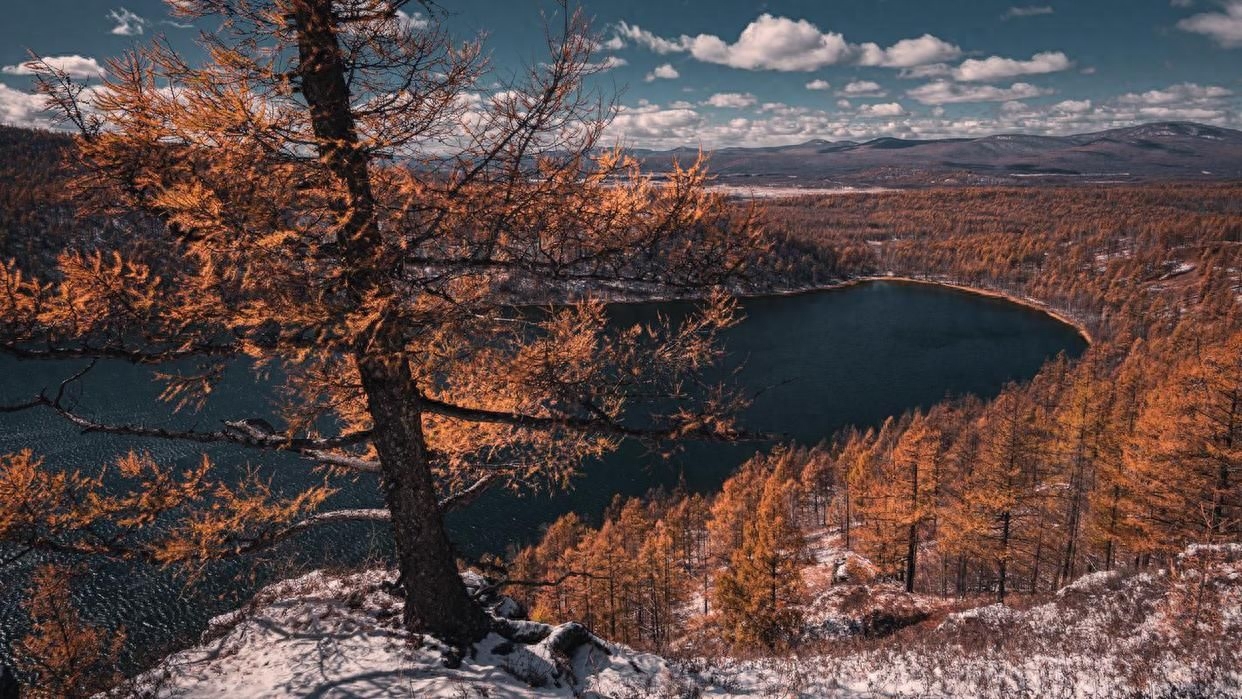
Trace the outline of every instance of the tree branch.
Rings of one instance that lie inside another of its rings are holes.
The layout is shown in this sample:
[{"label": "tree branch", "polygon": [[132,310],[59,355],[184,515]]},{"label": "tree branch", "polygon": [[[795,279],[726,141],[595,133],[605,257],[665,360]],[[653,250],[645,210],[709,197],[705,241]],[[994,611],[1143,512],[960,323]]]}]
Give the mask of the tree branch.
[{"label": "tree branch", "polygon": [[479,588],[474,593],[474,598],[482,599],[504,587],[533,587],[537,588],[550,587],[556,587],[571,579],[580,577],[595,580],[606,580],[606,576],[600,576],[587,571],[569,571],[552,580],[516,580],[504,579]]},{"label": "tree branch", "polygon": [[287,527],[244,542],[236,551],[238,555],[251,553],[274,546],[304,531],[320,525],[348,522],[387,522],[391,520],[391,513],[385,508],[372,508],[370,509],[351,509],[331,511],[315,514]]},{"label": "tree branch", "polygon": [[463,490],[448,494],[439,501],[439,508],[442,512],[446,512],[464,507],[473,502],[485,492],[497,479],[496,474],[489,474],[482,477],[474,483]]},{"label": "tree branch", "polygon": [[775,435],[737,431],[726,433],[721,433],[699,428],[687,429],[681,426],[639,427],[629,427],[610,419],[573,416],[539,416],[480,408],[471,408],[424,397],[422,403],[427,412],[472,422],[495,423],[535,429],[564,428],[583,432],[628,438],[654,440],[678,438],[691,438],[709,441],[764,441],[773,439]]},{"label": "tree branch", "polygon": [[76,347],[49,347],[45,349],[32,349],[9,343],[0,344],[0,352],[21,359],[73,359],[78,358],[117,359],[136,364],[159,364],[194,357],[210,356],[215,357],[233,357],[241,354],[241,349],[233,345],[196,345],[191,347],[165,351],[157,351],[134,349],[117,346],[94,347],[87,345]]},{"label": "tree branch", "polygon": [[362,430],[329,438],[296,438],[284,435],[263,433],[255,430],[228,429],[216,431],[178,430],[134,424],[115,424],[99,422],[66,408],[62,402],[65,385],[81,376],[80,374],[62,383],[54,400],[44,394],[24,403],[0,406],[0,413],[16,412],[41,407],[48,407],[69,422],[79,427],[84,433],[95,432],[109,434],[205,444],[222,443],[253,449],[290,452],[333,465],[364,472],[379,472],[379,464],[365,459],[332,453],[327,450],[365,443],[370,439],[371,430]]}]

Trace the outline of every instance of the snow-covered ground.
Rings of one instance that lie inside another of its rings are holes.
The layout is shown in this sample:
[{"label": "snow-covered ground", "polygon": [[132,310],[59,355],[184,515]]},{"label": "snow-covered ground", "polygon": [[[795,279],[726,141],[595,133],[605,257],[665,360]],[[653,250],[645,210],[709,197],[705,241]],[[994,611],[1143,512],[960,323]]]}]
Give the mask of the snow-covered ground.
[{"label": "snow-covered ground", "polygon": [[462,657],[430,637],[412,636],[401,630],[401,600],[382,589],[384,582],[396,578],[392,571],[374,570],[340,577],[316,572],[264,588],[247,607],[213,620],[200,646],[172,656],[119,691],[122,696],[175,697],[416,697],[464,699],[470,697],[684,697],[690,687],[664,659],[603,642],[575,623],[554,627],[530,622],[508,621],[514,641],[493,632]]},{"label": "snow-covered ground", "polygon": [[774,199],[804,196],[818,196],[872,194],[896,191],[890,188],[875,186],[861,187],[849,186],[825,187],[814,187],[786,186],[766,184],[749,186],[726,184],[713,184],[708,187],[709,191],[740,199]]},{"label": "snow-covered ground", "polygon": [[[1242,697],[1242,546],[1192,547],[1169,569],[1134,575],[1101,572],[1085,576],[1042,603],[1025,609],[992,604],[950,613],[946,603],[867,580],[865,560],[841,566],[829,538],[812,543],[819,560],[808,585],[829,585],[816,592],[808,624],[809,641],[801,653],[789,658],[669,660],[600,640],[575,623],[556,626],[502,619],[506,634],[492,633],[462,657],[430,638],[407,635],[400,627],[400,600],[383,589],[392,572],[375,570],[348,575],[314,573],[265,588],[248,607],[215,620],[199,647],[171,656],[122,692],[152,697],[894,697]],[[875,639],[847,630],[860,609],[881,609],[927,617],[920,625]],[[847,571],[859,579],[830,584]]]}]

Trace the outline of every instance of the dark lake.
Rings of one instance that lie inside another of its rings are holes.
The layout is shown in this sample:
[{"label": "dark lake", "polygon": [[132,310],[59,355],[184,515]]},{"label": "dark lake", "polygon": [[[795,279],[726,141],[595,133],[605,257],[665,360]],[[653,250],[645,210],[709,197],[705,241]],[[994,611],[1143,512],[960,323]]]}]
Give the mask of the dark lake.
[{"label": "dark lake", "polygon": [[[832,291],[745,300],[745,320],[725,337],[731,365],[742,364],[741,380],[747,387],[765,388],[743,418],[746,429],[781,433],[805,444],[816,443],[848,425],[870,426],[909,409],[929,406],[950,395],[995,396],[1006,381],[1029,379],[1045,361],[1061,351],[1076,357],[1086,346],[1075,330],[1044,314],[1000,300],[927,285],[873,282]],[[315,568],[384,560],[391,542],[384,527],[350,524],[317,531],[271,552],[259,562],[216,564],[192,590],[173,573],[114,563],[94,563],[74,589],[85,618],[109,625],[125,624],[129,635],[129,662],[139,662],[194,641],[210,617],[236,607],[262,583]],[[615,495],[640,495],[654,487],[683,485],[698,492],[715,491],[737,465],[764,445],[696,445],[665,460],[630,445],[601,462],[585,464],[569,493],[518,497],[506,492],[490,493],[449,520],[459,551],[468,556],[530,542],[545,524],[572,510],[595,522]],[[215,429],[220,419],[265,415],[269,393],[243,365],[234,368],[203,413],[172,418],[154,399],[158,392],[149,370],[120,363],[101,364],[84,379],[79,410],[103,418]],[[130,449],[147,450],[165,463],[195,464],[203,451],[198,446],[82,433],[45,411],[0,415],[0,454],[30,447],[55,466],[88,470]],[[15,402],[56,384],[83,365],[76,362],[21,362],[0,356],[0,403]],[[278,487],[293,488],[311,478],[298,458],[215,447],[207,451],[225,473],[257,468]],[[20,597],[33,559],[0,572],[0,664],[8,658],[10,644],[24,632]],[[676,316],[690,308],[684,304],[619,304],[610,310],[618,324],[653,320],[657,311]],[[364,477],[343,485],[332,506],[374,506],[380,503],[373,478]]]}]

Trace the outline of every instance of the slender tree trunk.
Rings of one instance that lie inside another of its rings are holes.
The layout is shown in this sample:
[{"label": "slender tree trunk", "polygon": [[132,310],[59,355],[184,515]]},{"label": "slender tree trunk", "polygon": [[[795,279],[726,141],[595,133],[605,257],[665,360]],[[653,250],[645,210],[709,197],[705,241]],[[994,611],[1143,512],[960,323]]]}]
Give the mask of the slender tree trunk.
[{"label": "slender tree trunk", "polygon": [[[454,552],[443,525],[422,428],[421,395],[408,367],[401,330],[383,322],[354,354],[373,421],[374,443],[381,463],[384,495],[391,514],[399,569],[406,596],[404,617],[407,628],[432,634],[450,643],[471,643],[486,634],[489,626],[486,614],[469,595],[457,570]],[[366,154],[359,147],[331,0],[297,0],[292,16],[298,33],[298,75],[324,165],[341,181],[346,199],[336,234],[346,272],[345,287],[354,303],[360,303],[370,291],[392,291],[381,260],[382,240],[375,218],[375,203]]]},{"label": "slender tree trunk", "polygon": [[909,525],[905,571],[905,590],[909,593],[914,592],[915,573],[917,568],[919,511],[919,471],[916,459],[912,472],[911,507],[913,511],[911,524]]},{"label": "slender tree trunk", "polygon": [[852,550],[851,531],[851,494],[848,482],[845,487],[844,500],[843,534],[844,548],[847,550]]},{"label": "slender tree trunk", "polygon": [[1002,536],[1001,540],[998,576],[998,601],[1003,603],[1006,595],[1007,571],[1007,564],[1009,556],[1008,550],[1010,537],[1011,513],[1007,511],[1002,514]]},{"label": "slender tree trunk", "polygon": [[[1211,530],[1209,534],[1224,534],[1226,525],[1225,514],[1225,502],[1230,489],[1230,475],[1231,465],[1229,457],[1221,456],[1218,470],[1216,486],[1213,498],[1213,505],[1211,523]],[[1241,392],[1235,391],[1232,396],[1231,404],[1223,433],[1222,443],[1227,453],[1232,450],[1235,430],[1235,421],[1239,413]]]},{"label": "slender tree trunk", "polygon": [[1059,586],[1068,584],[1074,576],[1076,559],[1078,555],[1077,547],[1080,525],[1080,519],[1084,496],[1085,484],[1085,456],[1082,452],[1086,449],[1082,444],[1086,437],[1080,434],[1079,439],[1079,445],[1076,451],[1071,479],[1071,496],[1067,513],[1066,533],[1067,537],[1059,578]]},{"label": "slender tree trunk", "polygon": [[1106,569],[1111,571],[1115,564],[1117,532],[1118,512],[1120,493],[1120,487],[1114,485],[1112,491],[1112,499],[1110,508],[1109,529],[1109,533],[1106,551]]}]

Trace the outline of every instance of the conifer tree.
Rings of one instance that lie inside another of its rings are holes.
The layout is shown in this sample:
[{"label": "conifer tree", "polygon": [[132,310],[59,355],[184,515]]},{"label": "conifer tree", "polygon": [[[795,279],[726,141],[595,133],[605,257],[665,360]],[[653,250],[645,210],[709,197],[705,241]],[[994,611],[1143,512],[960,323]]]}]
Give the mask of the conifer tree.
[{"label": "conifer tree", "polygon": [[972,471],[962,494],[962,500],[951,524],[958,529],[954,541],[960,553],[992,564],[997,599],[1002,602],[1013,587],[1014,562],[1020,558],[1022,538],[1031,519],[1038,511],[1039,492],[1043,484],[1037,477],[1036,459],[1041,441],[1036,427],[1034,407],[1023,389],[1010,384],[989,408],[980,424],[979,463]]},{"label": "conifer tree", "polygon": [[1211,541],[1238,535],[1242,514],[1242,332],[1235,332],[1220,341],[1203,346],[1196,342],[1188,356],[1178,362],[1158,386],[1137,419],[1136,435],[1126,454],[1130,466],[1140,473],[1151,531],[1159,537],[1154,543],[1169,550],[1194,541]]},{"label": "conifer tree", "polygon": [[1111,411],[1111,395],[1105,384],[1095,379],[1097,369],[1093,355],[1072,370],[1068,376],[1066,389],[1059,398],[1052,416],[1052,432],[1050,436],[1058,463],[1063,509],[1060,515],[1062,546],[1056,577],[1058,587],[1072,581],[1078,571],[1078,561],[1086,555],[1084,540],[1087,534],[1085,522],[1090,516],[1088,510],[1097,487],[1099,462],[1105,447],[1105,432],[1108,426],[1107,420]]},{"label": "conifer tree", "polygon": [[[169,400],[189,407],[208,399],[225,363],[245,359],[258,369],[275,365],[286,378],[283,401],[267,416],[241,415],[218,430],[174,430],[103,421],[75,410],[62,387],[5,409],[47,410],[88,431],[298,454],[311,466],[379,474],[384,508],[322,512],[331,483],[291,495],[217,480],[209,462],[182,481],[168,466],[136,455],[126,464],[132,491],[109,495],[89,476],[62,481],[29,461],[5,461],[0,474],[0,539],[17,547],[169,563],[245,554],[322,523],[359,519],[391,523],[408,627],[459,643],[481,638],[491,623],[462,583],[443,515],[493,486],[561,486],[581,460],[610,451],[625,439],[733,438],[737,398],[692,379],[719,355],[716,334],[733,322],[732,306],[721,294],[681,325],[610,329],[603,304],[588,291],[618,288],[700,295],[744,277],[759,241],[757,229],[705,188],[701,166],[680,167],[663,184],[638,176],[634,160],[599,146],[613,107],[588,89],[597,42],[582,19],[562,8],[563,26],[549,32],[549,56],[497,92],[480,44],[450,39],[438,9],[423,23],[408,22],[409,0],[177,0],[170,5],[179,17],[219,23],[201,36],[208,62],[196,66],[160,41],[111,62],[104,86],[88,90],[54,67],[36,60],[46,97],[77,127],[75,193],[89,211],[140,223],[143,236],[114,251],[65,251],[54,273],[35,278],[12,263],[0,264],[0,349],[22,358],[117,358],[164,369]],[[169,525],[161,536],[129,536],[150,522],[150,502]],[[571,302],[541,315],[514,314],[513,307]],[[8,514],[38,492],[39,507]],[[168,369],[177,359],[199,367],[183,373]]]},{"label": "conifer tree", "polygon": [[716,577],[715,596],[720,628],[726,638],[741,647],[759,646],[774,649],[789,641],[800,625],[803,613],[804,593],[801,571],[807,562],[808,554],[802,531],[790,514],[791,502],[796,497],[797,481],[771,477],[762,485],[762,497],[743,530],[742,542],[730,557],[726,569]]}]

